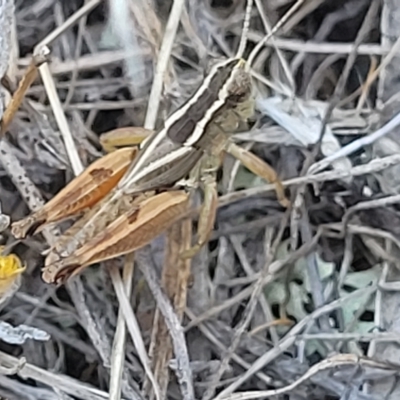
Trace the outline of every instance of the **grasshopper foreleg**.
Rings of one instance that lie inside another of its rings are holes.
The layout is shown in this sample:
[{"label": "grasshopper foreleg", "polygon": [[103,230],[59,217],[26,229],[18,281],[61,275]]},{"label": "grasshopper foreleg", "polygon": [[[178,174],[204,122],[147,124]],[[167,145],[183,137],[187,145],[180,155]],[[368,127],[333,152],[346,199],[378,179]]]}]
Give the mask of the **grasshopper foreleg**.
[{"label": "grasshopper foreleg", "polygon": [[231,142],[230,141],[226,147],[226,151],[234,157],[241,161],[243,165],[251,171],[258,176],[275,185],[275,190],[278,200],[282,206],[286,208],[290,206],[290,201],[286,197],[283,186],[277,175],[277,174],[273,168],[261,159],[254,154],[239,146]]}]

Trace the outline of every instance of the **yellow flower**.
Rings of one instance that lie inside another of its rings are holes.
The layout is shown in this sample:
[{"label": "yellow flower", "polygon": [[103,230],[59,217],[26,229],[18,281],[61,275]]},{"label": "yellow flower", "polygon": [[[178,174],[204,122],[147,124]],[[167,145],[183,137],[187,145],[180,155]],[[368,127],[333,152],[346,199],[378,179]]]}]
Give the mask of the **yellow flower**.
[{"label": "yellow flower", "polygon": [[21,260],[14,254],[10,254],[3,257],[2,252],[5,246],[0,246],[0,303],[3,298],[7,298],[15,292],[19,288],[20,282],[20,278],[23,271],[25,271],[26,267],[22,265]]}]

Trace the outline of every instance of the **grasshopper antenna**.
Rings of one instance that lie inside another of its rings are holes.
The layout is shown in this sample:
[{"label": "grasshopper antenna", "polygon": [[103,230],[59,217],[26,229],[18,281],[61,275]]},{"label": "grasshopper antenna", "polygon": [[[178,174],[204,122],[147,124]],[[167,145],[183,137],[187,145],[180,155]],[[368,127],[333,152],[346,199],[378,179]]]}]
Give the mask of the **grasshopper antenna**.
[{"label": "grasshopper antenna", "polygon": [[271,37],[277,33],[277,32],[288,20],[303,4],[305,0],[298,0],[282,17],[271,30],[263,39],[259,41],[250,54],[247,63],[248,68],[249,68],[260,50]]},{"label": "grasshopper antenna", "polygon": [[247,44],[247,38],[250,24],[252,8],[253,6],[253,0],[247,0],[247,4],[245,12],[245,15],[244,19],[242,32],[238,50],[236,56],[238,58],[242,58]]}]

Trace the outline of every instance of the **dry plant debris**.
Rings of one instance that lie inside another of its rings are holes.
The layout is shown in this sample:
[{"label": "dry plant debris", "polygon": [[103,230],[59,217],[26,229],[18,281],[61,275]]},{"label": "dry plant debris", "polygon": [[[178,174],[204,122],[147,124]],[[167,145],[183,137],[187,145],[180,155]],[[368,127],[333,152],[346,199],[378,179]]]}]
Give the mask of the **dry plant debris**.
[{"label": "dry plant debris", "polygon": [[[73,0],[0,0],[0,42],[3,50],[0,56],[2,135],[0,139],[0,212],[2,253],[0,263],[1,318],[0,323],[0,395],[8,400],[55,399],[253,399],[378,400],[399,398],[400,245],[399,172],[400,165],[398,57],[400,42],[400,0],[294,1],[253,1],[246,57],[258,44],[261,50],[251,64],[257,110],[250,124],[232,136],[234,141],[274,165],[293,204],[287,212],[277,203],[273,185],[268,185],[228,156],[219,175],[219,210],[210,243],[189,263],[176,257],[191,239],[191,225],[179,224],[133,256],[93,266],[60,288],[45,284],[40,275],[46,249],[69,224],[43,230],[39,236],[16,242],[8,227],[9,220],[16,221],[46,203],[73,178],[102,154],[99,135],[110,130],[131,126],[159,129],[168,114],[190,97],[216,59],[233,56],[239,45],[246,0],[137,1]],[[34,70],[11,116],[4,111],[26,70],[41,63],[38,76]],[[31,56],[47,56],[36,65]]]}]

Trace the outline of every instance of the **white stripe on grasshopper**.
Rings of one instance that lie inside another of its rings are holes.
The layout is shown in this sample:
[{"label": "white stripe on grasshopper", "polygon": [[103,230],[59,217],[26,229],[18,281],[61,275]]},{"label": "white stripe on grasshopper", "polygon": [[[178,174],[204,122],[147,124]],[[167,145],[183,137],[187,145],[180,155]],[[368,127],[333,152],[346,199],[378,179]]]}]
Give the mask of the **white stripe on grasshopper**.
[{"label": "white stripe on grasshopper", "polygon": [[171,164],[175,161],[183,157],[194,150],[192,147],[184,147],[182,146],[159,159],[154,161],[147,166],[146,166],[136,173],[129,182],[126,183],[122,189],[124,193],[129,194],[131,189],[134,189],[136,184],[142,179],[153,172],[169,164]]},{"label": "white stripe on grasshopper", "polygon": [[207,111],[204,117],[199,121],[197,123],[192,135],[185,141],[184,146],[194,146],[201,138],[203,134],[207,124],[211,121],[216,111],[217,111],[224,105],[229,94],[228,89],[236,79],[236,74],[239,70],[243,68],[244,62],[243,60],[239,60],[237,66],[233,69],[231,74],[224,84],[220,90],[218,95],[218,99],[213,103]]},{"label": "white stripe on grasshopper", "polygon": [[[142,175],[141,170],[154,150],[157,148],[161,141],[165,139],[168,135],[168,131],[172,125],[186,114],[188,109],[197,101],[208,88],[212,79],[221,67],[223,67],[232,62],[232,59],[228,59],[213,66],[211,71],[195,94],[190,100],[177,110],[166,120],[164,128],[156,134],[152,135],[141,144],[140,148],[143,149],[148,142],[148,146],[137,158],[120,181],[118,187],[122,189],[125,186],[131,185],[132,179],[139,180],[136,176],[139,172]],[[205,125],[212,117],[213,111],[208,110],[203,118],[196,126],[194,134],[200,138],[203,132],[199,132],[201,124],[199,123],[204,119],[208,120],[201,125]],[[191,143],[196,143],[198,140],[190,140],[193,136],[192,134],[183,146],[187,147],[191,147]],[[228,83],[230,84],[234,74],[234,72],[223,87],[223,90]],[[212,104],[211,109],[214,110],[215,108]],[[149,167],[151,167],[153,163],[150,163]],[[146,166],[143,170],[147,170]],[[239,60],[238,65],[241,64]],[[233,70],[236,71],[237,67]]]}]

